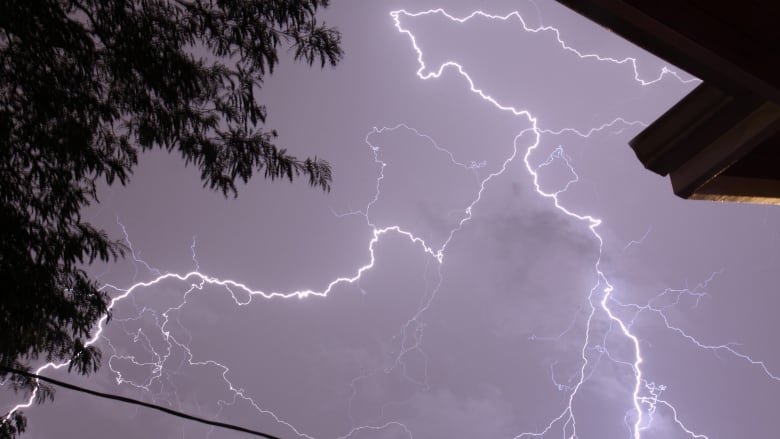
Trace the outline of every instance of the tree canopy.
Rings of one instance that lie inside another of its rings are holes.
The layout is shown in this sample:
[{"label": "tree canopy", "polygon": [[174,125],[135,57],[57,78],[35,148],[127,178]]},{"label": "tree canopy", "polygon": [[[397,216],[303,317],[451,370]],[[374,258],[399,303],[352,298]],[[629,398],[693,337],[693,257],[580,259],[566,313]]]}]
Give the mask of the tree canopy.
[{"label": "tree canopy", "polygon": [[[275,145],[276,131],[265,128],[266,108],[255,99],[265,75],[273,73],[282,48],[290,51],[294,59],[321,67],[336,65],[343,55],[338,30],[316,22],[316,11],[328,6],[328,0],[7,0],[0,2],[0,274],[0,365],[28,371],[33,361],[70,361],[69,367],[84,375],[96,371],[100,363],[100,350],[84,344],[97,320],[108,313],[108,297],[84,269],[93,261],[111,261],[123,255],[124,246],[84,220],[79,211],[97,200],[98,184],[127,183],[141,152],[157,147],[181,154],[185,163],[198,167],[204,186],[235,197],[238,182],[247,182],[257,171],[269,179],[305,177],[310,185],[329,191],[332,177],[329,163],[317,158],[300,160]],[[25,428],[25,418],[18,412],[0,423],[0,437],[14,437]],[[28,392],[38,386],[34,381],[0,371],[0,380],[8,380],[14,390]]]}]

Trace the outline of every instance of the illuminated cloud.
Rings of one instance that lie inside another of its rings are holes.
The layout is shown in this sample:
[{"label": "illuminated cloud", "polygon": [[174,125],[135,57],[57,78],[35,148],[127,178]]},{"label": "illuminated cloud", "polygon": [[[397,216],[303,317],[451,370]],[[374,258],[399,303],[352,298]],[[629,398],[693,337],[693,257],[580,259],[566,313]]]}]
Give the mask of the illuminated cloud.
[{"label": "illuminated cloud", "polygon": [[[262,92],[282,138],[334,163],[334,191],[328,198],[305,187],[252,182],[232,201],[204,193],[177,161],[159,153],[146,156],[131,186],[113,190],[93,217],[120,236],[125,228],[137,259],[97,272],[117,299],[113,319],[97,341],[106,354],[105,368],[89,384],[286,437],[364,439],[462,437],[506,438],[555,437],[735,437],[749,421],[753,437],[770,437],[780,359],[766,328],[774,324],[778,214],[762,207],[689,204],[671,198],[663,181],[643,172],[625,142],[635,133],[688,91],[696,82],[554,3],[514,5],[516,13],[485,3],[483,13],[462,12],[473,5],[453,5],[453,12],[406,5],[406,9],[364,2],[334,6],[328,20],[343,30],[347,57],[337,70],[323,74],[284,64]],[[32,436],[67,435],[88,428],[95,435],[108,434],[109,424],[75,425],[69,419],[93,404],[62,392],[54,403],[28,410]],[[217,437],[224,433],[118,407],[98,412],[127,428],[112,437],[170,436]],[[726,389],[733,399],[719,402]]]}]

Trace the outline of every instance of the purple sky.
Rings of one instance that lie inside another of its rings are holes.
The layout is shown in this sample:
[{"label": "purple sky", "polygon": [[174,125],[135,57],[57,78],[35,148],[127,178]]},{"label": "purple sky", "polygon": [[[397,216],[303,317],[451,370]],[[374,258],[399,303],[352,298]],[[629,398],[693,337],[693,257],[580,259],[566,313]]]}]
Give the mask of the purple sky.
[{"label": "purple sky", "polygon": [[[342,31],[346,59],[336,68],[323,71],[284,61],[259,94],[269,110],[268,126],[280,132],[279,145],[300,156],[316,155],[332,162],[335,179],[330,195],[308,187],[304,181],[271,183],[257,176],[231,200],[202,188],[197,171],[161,151],[145,154],[129,186],[106,189],[87,217],[119,239],[125,229],[138,259],[90,269],[116,298],[137,282],[153,282],[165,273],[190,274],[135,288],[114,306],[113,318],[97,343],[105,353],[102,371],[86,379],[48,371],[54,377],[290,438],[336,439],[459,438],[721,438],[774,437],[780,382],[776,284],[780,262],[778,210],[774,207],[689,201],[674,197],[669,182],[643,169],[626,142],[698,84],[690,75],[650,55],[552,1],[377,1],[341,0],[321,16]],[[53,403],[28,409],[29,437],[198,438],[246,437],[134,407],[62,391]],[[506,20],[478,15],[463,21],[476,8]],[[203,276],[246,286],[204,283]],[[312,290],[308,297],[268,297]],[[418,13],[443,6],[448,13]]]}]

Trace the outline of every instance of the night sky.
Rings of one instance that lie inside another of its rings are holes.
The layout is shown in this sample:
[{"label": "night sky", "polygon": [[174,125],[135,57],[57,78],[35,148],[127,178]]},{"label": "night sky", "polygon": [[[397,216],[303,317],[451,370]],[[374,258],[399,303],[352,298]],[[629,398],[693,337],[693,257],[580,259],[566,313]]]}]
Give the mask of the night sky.
[{"label": "night sky", "polygon": [[[317,155],[333,164],[335,182],[329,195],[300,182],[270,182],[257,175],[232,200],[203,188],[197,170],[160,150],[143,155],[129,185],[102,189],[99,200],[84,216],[119,240],[125,235],[135,252],[119,263],[89,267],[116,301],[112,318],[96,342],[104,354],[102,370],[86,379],[50,369],[42,373],[98,390],[124,395],[288,438],[336,439],[445,438],[710,438],[775,437],[780,391],[780,356],[777,285],[780,266],[780,213],[776,207],[681,200],[673,195],[669,181],[643,169],[627,142],[698,84],[698,80],[552,1],[376,1],[340,0],[319,16],[342,31],[345,59],[334,69],[321,70],[287,60],[266,80],[258,98],[269,108],[268,128],[279,130],[278,145],[301,157]],[[28,409],[29,438],[78,437],[148,438],[152,437],[227,438],[250,436],[208,427],[117,402],[101,400],[60,389],[54,402]],[[20,402],[4,391],[4,408]]]}]

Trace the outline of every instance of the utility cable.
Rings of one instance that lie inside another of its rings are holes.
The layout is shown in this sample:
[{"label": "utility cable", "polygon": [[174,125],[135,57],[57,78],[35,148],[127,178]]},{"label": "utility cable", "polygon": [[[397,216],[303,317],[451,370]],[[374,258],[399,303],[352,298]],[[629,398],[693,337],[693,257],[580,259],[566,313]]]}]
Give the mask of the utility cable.
[{"label": "utility cable", "polygon": [[0,365],[0,370],[32,378],[62,387],[100,397],[146,407],[166,413],[175,416],[209,425],[241,432],[268,439],[281,439],[279,437],[238,426],[213,420],[209,420],[198,417],[161,406],[121,396],[97,391],[85,388],[37,374]]}]

